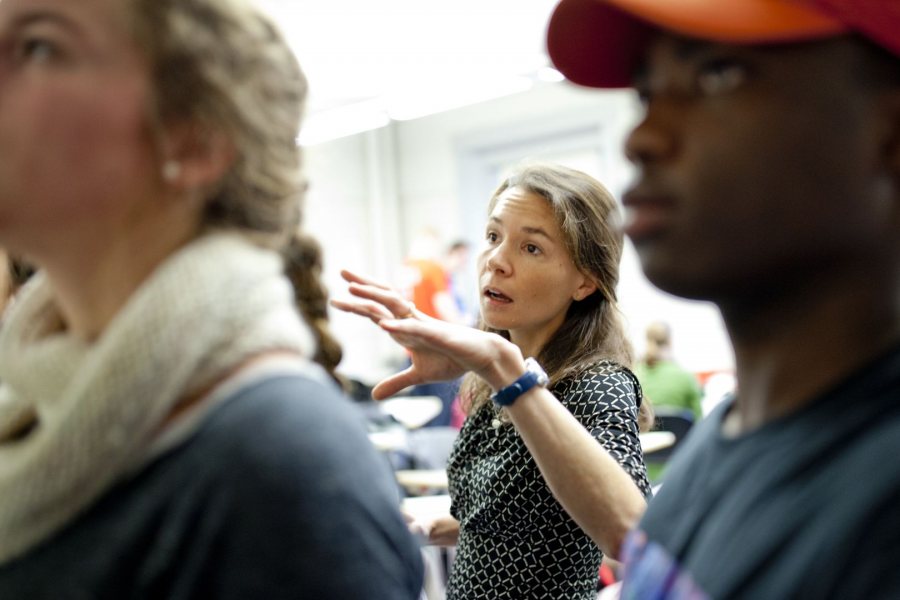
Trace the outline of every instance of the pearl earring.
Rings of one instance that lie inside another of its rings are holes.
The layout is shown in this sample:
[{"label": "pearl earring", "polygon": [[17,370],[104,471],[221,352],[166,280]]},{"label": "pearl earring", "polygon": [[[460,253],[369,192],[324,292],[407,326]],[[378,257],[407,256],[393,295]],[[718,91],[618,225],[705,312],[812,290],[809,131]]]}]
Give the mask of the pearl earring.
[{"label": "pearl earring", "polygon": [[171,183],[175,181],[179,176],[181,172],[181,167],[180,162],[173,160],[168,160],[163,164],[162,171],[162,177],[166,182]]}]

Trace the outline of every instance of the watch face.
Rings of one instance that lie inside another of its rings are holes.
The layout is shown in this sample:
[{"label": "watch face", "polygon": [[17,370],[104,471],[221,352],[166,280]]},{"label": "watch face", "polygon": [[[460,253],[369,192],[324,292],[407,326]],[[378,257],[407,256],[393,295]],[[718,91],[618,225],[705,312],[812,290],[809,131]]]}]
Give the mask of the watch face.
[{"label": "watch face", "polygon": [[526,359],[526,368],[537,376],[537,385],[546,386],[549,382],[549,378],[543,369],[535,359],[530,357]]}]

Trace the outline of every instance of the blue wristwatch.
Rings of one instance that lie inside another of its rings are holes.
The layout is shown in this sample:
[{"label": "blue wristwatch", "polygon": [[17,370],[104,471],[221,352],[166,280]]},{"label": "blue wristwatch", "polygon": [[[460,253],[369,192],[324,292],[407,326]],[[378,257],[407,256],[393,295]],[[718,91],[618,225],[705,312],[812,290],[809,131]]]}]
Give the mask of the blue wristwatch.
[{"label": "blue wristwatch", "polygon": [[490,397],[496,406],[509,406],[515,402],[517,398],[535,386],[547,387],[549,379],[546,373],[534,358],[529,357],[525,360],[526,372],[511,384],[499,390]]}]

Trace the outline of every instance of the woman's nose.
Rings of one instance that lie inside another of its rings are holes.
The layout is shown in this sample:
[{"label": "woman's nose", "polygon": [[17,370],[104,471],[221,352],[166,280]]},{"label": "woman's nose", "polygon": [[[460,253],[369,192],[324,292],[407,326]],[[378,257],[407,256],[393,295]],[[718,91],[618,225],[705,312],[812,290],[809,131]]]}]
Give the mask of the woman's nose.
[{"label": "woman's nose", "polygon": [[489,271],[505,273],[509,271],[509,262],[505,254],[505,245],[500,244],[486,252],[486,266]]}]

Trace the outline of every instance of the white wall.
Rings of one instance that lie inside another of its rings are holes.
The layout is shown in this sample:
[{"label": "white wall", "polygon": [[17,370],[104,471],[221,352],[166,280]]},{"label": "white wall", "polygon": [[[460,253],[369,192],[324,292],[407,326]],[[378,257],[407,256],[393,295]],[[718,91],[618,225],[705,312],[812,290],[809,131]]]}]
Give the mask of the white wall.
[{"label": "white wall", "polygon": [[[310,147],[305,154],[305,166],[309,185],[305,209],[305,225],[322,244],[324,255],[324,281],[332,296],[345,295],[345,285],[339,274],[341,269],[348,269],[387,281],[391,281],[394,267],[402,256],[399,244],[401,235],[397,215],[396,171],[391,139],[392,132],[388,127]],[[396,369],[404,357],[403,351],[369,321],[332,310],[331,317],[335,333],[345,350],[340,370],[349,376],[368,382],[373,382]]]},{"label": "white wall", "polygon": [[[333,295],[345,294],[337,272],[342,268],[354,269],[393,282],[412,236],[426,226],[439,230],[447,241],[461,237],[480,243],[486,202],[504,168],[528,157],[555,160],[589,172],[605,183],[617,197],[624,190],[633,172],[621,156],[621,143],[637,116],[635,100],[627,92],[596,92],[561,83],[540,85],[531,91],[415,120],[395,123],[374,131],[307,148],[307,171],[311,184],[307,208],[307,224],[325,248],[326,281]],[[621,305],[638,351],[642,350],[642,330],[651,320],[663,318],[672,324],[676,357],[689,369],[700,371],[730,369],[734,361],[717,312],[709,305],[676,299],[653,288],[642,275],[630,244],[623,261],[619,293]],[[342,371],[370,383],[397,368],[404,355],[370,322],[339,313],[332,314],[335,330],[346,351]],[[470,265],[471,280],[474,284],[474,268]]]}]

